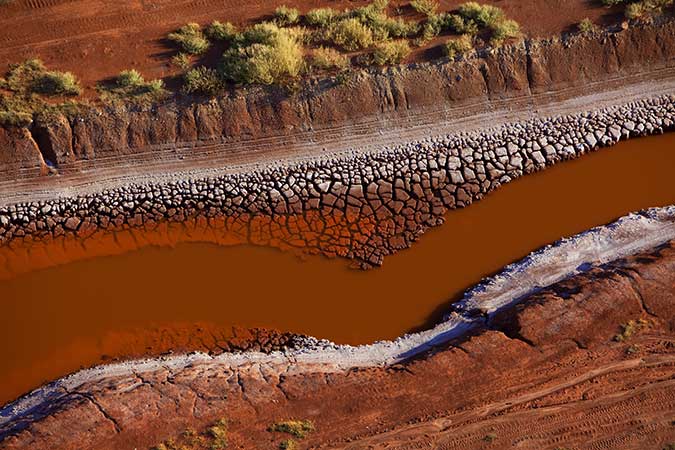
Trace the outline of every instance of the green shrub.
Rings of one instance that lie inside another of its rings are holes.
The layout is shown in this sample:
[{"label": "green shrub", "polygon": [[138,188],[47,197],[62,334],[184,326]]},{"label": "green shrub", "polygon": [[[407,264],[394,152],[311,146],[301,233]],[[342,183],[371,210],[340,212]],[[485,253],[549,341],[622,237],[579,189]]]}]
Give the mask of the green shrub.
[{"label": "green shrub", "polygon": [[407,41],[403,40],[399,40],[397,41],[385,42],[377,45],[373,53],[373,61],[376,65],[399,64],[410,54],[411,50]]},{"label": "green shrub", "polygon": [[520,28],[519,24],[515,21],[510,19],[506,19],[496,23],[492,27],[492,35],[490,40],[490,44],[494,46],[498,46],[503,44],[507,39],[511,39],[520,36]]},{"label": "green shrub", "polygon": [[259,44],[270,45],[281,30],[279,26],[273,23],[267,22],[263,22],[254,25],[246,29],[235,37],[233,44],[239,47],[247,46],[258,43]]},{"label": "green shrub", "polygon": [[348,57],[333,49],[324,47],[319,47],[313,51],[311,63],[313,67],[324,70],[331,69],[339,69],[341,70],[346,68],[351,64]]},{"label": "green shrub", "polygon": [[33,109],[30,102],[25,102],[20,99],[0,94],[0,125],[4,126],[23,127],[27,126],[33,121]]},{"label": "green shrub", "polygon": [[585,18],[578,24],[578,28],[579,32],[584,33],[591,33],[595,31],[596,31],[597,27],[596,26],[589,18]]},{"label": "green shrub", "polygon": [[375,0],[368,5],[355,9],[351,12],[351,16],[358,19],[365,24],[372,24],[383,20],[387,16],[386,12],[388,5],[388,0]]},{"label": "green shrub", "polygon": [[290,8],[284,5],[277,7],[274,13],[274,18],[276,23],[281,26],[285,26],[292,25],[296,24],[299,20],[299,11],[294,8]]},{"label": "green shrub", "polygon": [[69,72],[47,71],[42,61],[35,59],[29,59],[22,63],[11,65],[6,79],[3,84],[5,89],[9,90],[21,95],[28,95],[34,93],[49,96],[75,96],[81,94],[81,89],[75,76]]},{"label": "green shrub", "polygon": [[183,75],[183,91],[189,94],[199,94],[203,95],[214,96],[221,92],[225,88],[224,83],[219,74],[216,70],[201,66],[190,70]]},{"label": "green shrub", "polygon": [[172,63],[176,66],[182,69],[187,69],[192,63],[190,55],[186,53],[182,52],[180,52],[172,58]]},{"label": "green shrub", "polygon": [[211,40],[230,42],[237,34],[237,30],[235,26],[228,22],[222,23],[218,21],[214,21],[206,28],[206,34]]},{"label": "green shrub", "polygon": [[314,26],[325,28],[329,26],[333,23],[339,18],[341,14],[337,11],[331,8],[317,8],[309,11],[305,18],[309,25]]},{"label": "green shrub", "polygon": [[303,439],[310,432],[314,431],[314,426],[312,422],[308,420],[288,420],[275,423],[268,428],[268,431],[273,432],[280,432],[290,434],[297,438]]},{"label": "green shrub", "polygon": [[466,19],[461,16],[457,14],[448,14],[445,18],[444,25],[448,30],[454,33],[459,34],[465,34],[474,35],[478,33],[478,26],[474,20],[470,19]]},{"label": "green shrub", "polygon": [[338,22],[331,31],[330,36],[334,43],[348,51],[353,51],[363,49],[372,45],[374,41],[373,34],[370,28],[366,26],[357,18],[347,18]]},{"label": "green shrub", "polygon": [[168,39],[176,44],[185,52],[194,55],[204,54],[209,47],[209,42],[205,37],[199,25],[195,23],[189,23],[176,31],[168,35]]},{"label": "green shrub", "polygon": [[409,3],[413,9],[419,13],[425,14],[426,16],[430,16],[435,15],[438,8],[440,4],[435,0],[413,0]]},{"label": "green shrub", "polygon": [[414,22],[408,22],[400,18],[392,19],[394,18],[387,18],[381,25],[387,32],[389,37],[397,38],[401,38],[413,36],[419,32],[419,25]]},{"label": "green shrub", "polygon": [[459,55],[463,54],[473,49],[473,43],[471,37],[468,35],[463,35],[458,38],[449,40],[445,43],[444,48],[444,53],[448,58],[452,59]]},{"label": "green shrub", "polygon": [[81,93],[81,89],[75,76],[69,72],[63,72],[49,71],[51,72],[46,72],[34,80],[32,88],[33,92],[49,96],[76,96]]},{"label": "green shrub", "polygon": [[[304,68],[303,49],[295,36],[286,29],[266,27],[251,34],[244,43],[234,47],[225,52],[221,66],[221,72],[225,78],[239,83],[280,84],[297,78]],[[254,42],[249,39],[254,39],[262,42]]]},{"label": "green shrub", "polygon": [[146,81],[140,73],[134,69],[121,71],[114,81],[113,85],[104,85],[99,88],[102,94],[102,98],[108,101],[131,100],[135,102],[150,102],[158,100],[167,95],[164,85],[163,80],[154,80]]},{"label": "green shrub", "polygon": [[481,26],[490,28],[499,22],[504,20],[505,18],[504,12],[499,8],[491,5],[482,5],[476,2],[468,2],[459,6],[458,11],[461,16],[465,19],[469,19]]}]

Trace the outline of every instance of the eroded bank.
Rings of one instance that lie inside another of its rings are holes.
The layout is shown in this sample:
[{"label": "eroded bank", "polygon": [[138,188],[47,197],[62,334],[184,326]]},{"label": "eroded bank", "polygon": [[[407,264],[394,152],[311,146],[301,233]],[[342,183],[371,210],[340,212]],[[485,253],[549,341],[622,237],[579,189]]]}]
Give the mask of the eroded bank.
[{"label": "eroded bank", "polygon": [[[323,232],[349,237],[353,224],[335,219],[327,229],[325,225],[331,216],[317,218],[323,227],[312,225],[311,215],[258,217],[257,222],[207,226],[207,221],[182,223],[161,222],[147,229],[131,228],[114,232],[99,231],[86,237],[58,239],[0,247],[1,272],[0,297],[5,299],[2,327],[3,341],[15,343],[1,349],[2,398],[8,400],[45,381],[79,368],[121,357],[136,357],[173,350],[221,350],[231,335],[231,326],[272,328],[327,338],[339,343],[361,344],[381,339],[392,339],[408,331],[432,326],[465,289],[511,262],[552,241],[610,221],[630,211],[675,203],[675,185],[670,174],[675,162],[675,134],[628,141],[509,184],[470,207],[446,213],[445,224],[424,235],[412,248],[388,257],[383,266],[366,272],[349,269],[344,261],[305,255],[304,263],[295,256],[310,244],[321,241]],[[279,252],[268,246],[293,251]]]}]

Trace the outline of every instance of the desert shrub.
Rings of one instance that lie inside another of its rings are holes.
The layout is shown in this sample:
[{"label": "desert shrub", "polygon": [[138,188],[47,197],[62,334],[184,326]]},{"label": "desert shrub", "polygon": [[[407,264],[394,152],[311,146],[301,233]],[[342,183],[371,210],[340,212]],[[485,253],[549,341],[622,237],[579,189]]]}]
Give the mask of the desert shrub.
[{"label": "desert shrub", "polygon": [[491,28],[498,23],[504,20],[505,18],[504,12],[499,8],[491,5],[482,5],[476,2],[467,2],[459,6],[458,9],[459,14],[466,20],[467,19],[472,20],[480,26]]},{"label": "desert shrub", "polygon": [[450,31],[454,33],[461,34],[465,34],[474,35],[478,33],[478,26],[475,21],[471,19],[467,19],[457,14],[448,14],[444,19],[444,26]]},{"label": "desert shrub", "polygon": [[213,426],[209,427],[208,432],[212,440],[210,447],[213,450],[219,450],[227,448],[227,441],[228,425],[226,419],[219,419]]},{"label": "desert shrub", "polygon": [[444,53],[448,58],[452,59],[459,55],[463,54],[473,49],[473,43],[471,37],[468,35],[463,35],[458,38],[449,40],[445,43],[444,48]]},{"label": "desert shrub", "polygon": [[337,45],[348,51],[353,51],[369,47],[374,41],[373,33],[370,28],[366,26],[357,18],[346,18],[338,22],[331,31],[330,36],[331,40]]},{"label": "desert shrub", "polygon": [[344,69],[349,66],[350,62],[348,57],[333,49],[324,47],[319,47],[313,51],[311,63],[313,67],[324,70],[329,69]]},{"label": "desert shrub", "polygon": [[585,18],[578,24],[578,28],[579,32],[584,33],[591,33],[595,31],[596,31],[597,27],[596,26],[589,18]]},{"label": "desert shrub", "polygon": [[33,92],[49,96],[59,96],[63,95],[68,96],[77,96],[82,92],[78,81],[72,73],[68,72],[49,71],[44,73],[35,79],[32,88]]},{"label": "desert shrub", "polygon": [[185,52],[194,55],[199,55],[204,53],[209,47],[209,42],[204,35],[199,25],[195,23],[190,23],[169,34],[167,38],[181,48]]},{"label": "desert shrub", "polygon": [[640,2],[638,3],[632,3],[627,5],[624,14],[626,18],[631,19],[637,19],[643,17],[647,12],[645,5]]},{"label": "desert shrub", "polygon": [[497,435],[493,433],[489,433],[484,436],[483,441],[490,443],[497,439]]},{"label": "desert shrub", "polygon": [[615,335],[613,339],[618,342],[622,342],[626,341],[631,337],[637,333],[643,330],[649,326],[649,322],[644,319],[640,319],[636,320],[631,320],[626,323],[621,325],[621,332]]},{"label": "desert shrub", "polygon": [[20,99],[0,94],[0,125],[4,126],[23,127],[27,126],[32,122],[33,114],[33,108],[31,108],[31,104]]},{"label": "desert shrub", "polygon": [[21,63],[12,65],[3,84],[5,88],[21,95],[26,95],[34,93],[49,96],[75,96],[81,94],[81,89],[75,76],[71,72],[48,71],[42,62],[37,59],[30,59]]},{"label": "desert shrub", "polygon": [[399,64],[410,54],[411,50],[407,41],[403,40],[399,40],[397,41],[385,42],[377,45],[373,53],[373,61],[376,65]]},{"label": "desert shrub", "polygon": [[149,102],[158,100],[167,95],[164,85],[163,80],[154,80],[146,81],[142,75],[134,69],[123,71],[116,77],[112,85],[104,85],[99,88],[103,99],[108,101],[129,100],[136,102]]},{"label": "desert shrub", "polygon": [[413,0],[409,3],[414,10],[427,16],[431,16],[435,14],[440,4],[435,0]]},{"label": "desert shrub", "polygon": [[183,91],[189,94],[199,94],[203,95],[214,96],[221,92],[224,88],[224,83],[219,74],[215,69],[214,69],[201,66],[190,70],[183,75]]},{"label": "desert shrub", "polygon": [[280,442],[279,447],[280,450],[298,450],[298,447],[296,442],[292,439],[287,439]]},{"label": "desert shrub", "polygon": [[277,24],[281,26],[287,26],[296,24],[299,20],[300,15],[298,10],[294,8],[290,8],[284,5],[277,7],[274,13],[274,19]]},{"label": "desert shrub", "polygon": [[212,40],[229,42],[236,36],[237,30],[235,26],[228,22],[222,23],[218,21],[213,21],[206,29],[206,35]]},{"label": "desert shrub", "polygon": [[281,30],[279,26],[273,23],[267,22],[263,22],[254,25],[244,30],[235,37],[233,44],[238,47],[248,46],[254,44],[259,44],[270,45]]},{"label": "desert shrub", "polygon": [[381,25],[387,32],[389,37],[398,38],[402,38],[412,36],[419,32],[419,25],[414,22],[408,22],[400,18],[387,18]]},{"label": "desert shrub", "polygon": [[339,18],[341,14],[337,11],[331,8],[317,8],[309,11],[305,17],[308,24],[312,26],[322,27],[324,28],[329,26],[333,23]]},{"label": "desert shrub", "polygon": [[515,21],[510,19],[505,19],[495,24],[491,27],[492,33],[490,41],[491,45],[496,46],[502,45],[507,39],[515,38],[520,35],[520,28],[519,24]]},{"label": "desert shrub", "polygon": [[303,439],[310,432],[314,431],[314,425],[311,421],[307,420],[288,420],[286,421],[276,422],[269,427],[267,431],[274,432],[280,432],[290,434],[297,438]]},{"label": "desert shrub", "polygon": [[186,53],[182,52],[181,52],[172,57],[172,63],[176,66],[182,69],[187,69],[191,64],[192,63],[190,55]]},{"label": "desert shrub", "polygon": [[221,72],[225,78],[240,83],[279,84],[298,78],[304,66],[302,47],[292,33],[285,29],[267,27],[263,29],[259,29],[252,34],[243,42],[225,52],[221,66]]},{"label": "desert shrub", "polygon": [[614,6],[626,3],[629,1],[627,0],[601,0],[602,4],[605,6]]}]

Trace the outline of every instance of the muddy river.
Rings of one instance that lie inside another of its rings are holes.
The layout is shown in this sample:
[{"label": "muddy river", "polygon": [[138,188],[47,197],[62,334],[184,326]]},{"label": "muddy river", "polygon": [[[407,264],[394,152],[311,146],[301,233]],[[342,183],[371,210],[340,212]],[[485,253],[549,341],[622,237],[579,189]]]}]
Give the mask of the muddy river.
[{"label": "muddy river", "polygon": [[629,141],[513,182],[466,209],[448,212],[445,225],[427,232],[413,247],[386,258],[383,267],[367,271],[352,270],[345,260],[314,256],[301,258],[290,252],[252,245],[227,245],[212,232],[176,227],[169,232],[130,232],[104,237],[91,237],[85,242],[55,242],[46,248],[0,248],[0,298],[3,304],[0,319],[0,405],[40,384],[83,367],[123,357],[199,348],[214,348],[231,334],[232,327],[263,327],[308,334],[342,343],[356,344],[391,338],[432,324],[463,291],[483,278],[545,244],[607,222],[634,210],[675,203],[675,134]]}]

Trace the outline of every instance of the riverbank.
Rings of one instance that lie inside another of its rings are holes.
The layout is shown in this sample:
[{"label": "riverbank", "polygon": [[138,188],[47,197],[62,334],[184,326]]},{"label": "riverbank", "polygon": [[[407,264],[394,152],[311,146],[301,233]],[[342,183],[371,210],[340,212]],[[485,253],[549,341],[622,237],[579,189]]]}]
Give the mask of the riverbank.
[{"label": "riverbank", "polygon": [[[658,255],[664,250],[650,250],[675,239],[675,209],[668,207],[626,217],[611,225],[594,229],[546,248],[509,267],[502,273],[469,292],[444,322],[429,330],[392,341],[357,347],[339,346],[326,341],[307,339],[302,349],[267,355],[258,353],[226,354],[213,357],[197,353],[191,355],[125,363],[86,370],[44,387],[0,411],[0,428],[5,437],[18,433],[16,437],[5,439],[2,448],[19,448],[31,441],[32,448],[70,448],[69,438],[45,431],[58,424],[81,419],[84,412],[93,405],[103,415],[102,419],[91,418],[86,427],[96,426],[97,432],[88,434],[87,443],[77,442],[78,448],[115,448],[111,438],[134,444],[147,441],[131,430],[136,428],[134,424],[145,411],[163,424],[164,438],[168,437],[163,409],[128,408],[124,406],[148,401],[139,387],[148,384],[153,389],[163,390],[152,381],[160,373],[159,379],[169,379],[191,392],[200,392],[205,382],[217,373],[225,373],[224,384],[212,385],[209,389],[229,389],[229,380],[238,379],[244,404],[234,408],[233,398],[228,398],[226,406],[202,397],[198,422],[226,411],[238,417],[249,416],[252,411],[243,405],[250,401],[259,406],[277,397],[264,391],[273,378],[279,387],[289,378],[341,377],[358,367],[395,367],[417,355],[436,349],[442,354],[459,345],[457,339],[465,340],[487,324],[504,323],[506,334],[519,333],[524,336],[524,327],[512,328],[509,312],[517,303],[538,304],[530,298],[551,290],[564,293],[554,286],[570,276],[567,286],[579,286],[574,277],[585,277],[590,286],[604,278],[598,272],[624,267],[625,262],[611,263],[638,254]],[[569,303],[558,305],[566,312],[562,315],[576,331],[551,325],[531,326],[527,342],[539,339],[558,339],[561,332],[574,333],[570,338],[579,342],[580,348],[586,348],[596,340],[611,339],[600,335],[617,328],[624,314],[657,321],[668,317],[660,308],[669,306],[659,295],[673,295],[670,291],[653,290],[661,283],[672,283],[664,279],[646,287],[641,280],[634,291],[613,290],[603,320],[594,314],[579,316]],[[659,256],[647,258],[643,256],[633,259],[643,264],[660,264]],[[596,293],[589,297],[576,293],[570,295],[595,301],[603,298]],[[156,429],[143,416],[143,432]],[[178,433],[185,416],[172,419]],[[626,296],[626,305],[641,299],[626,311],[622,305],[621,295]],[[306,395],[286,393],[287,401]],[[594,329],[593,339],[586,334],[585,325]],[[173,401],[165,393],[157,401]],[[161,433],[157,429],[151,439],[158,439]],[[175,417],[176,413],[167,408],[166,413]],[[615,273],[627,275],[627,268]],[[42,426],[42,417],[50,417]]]}]

